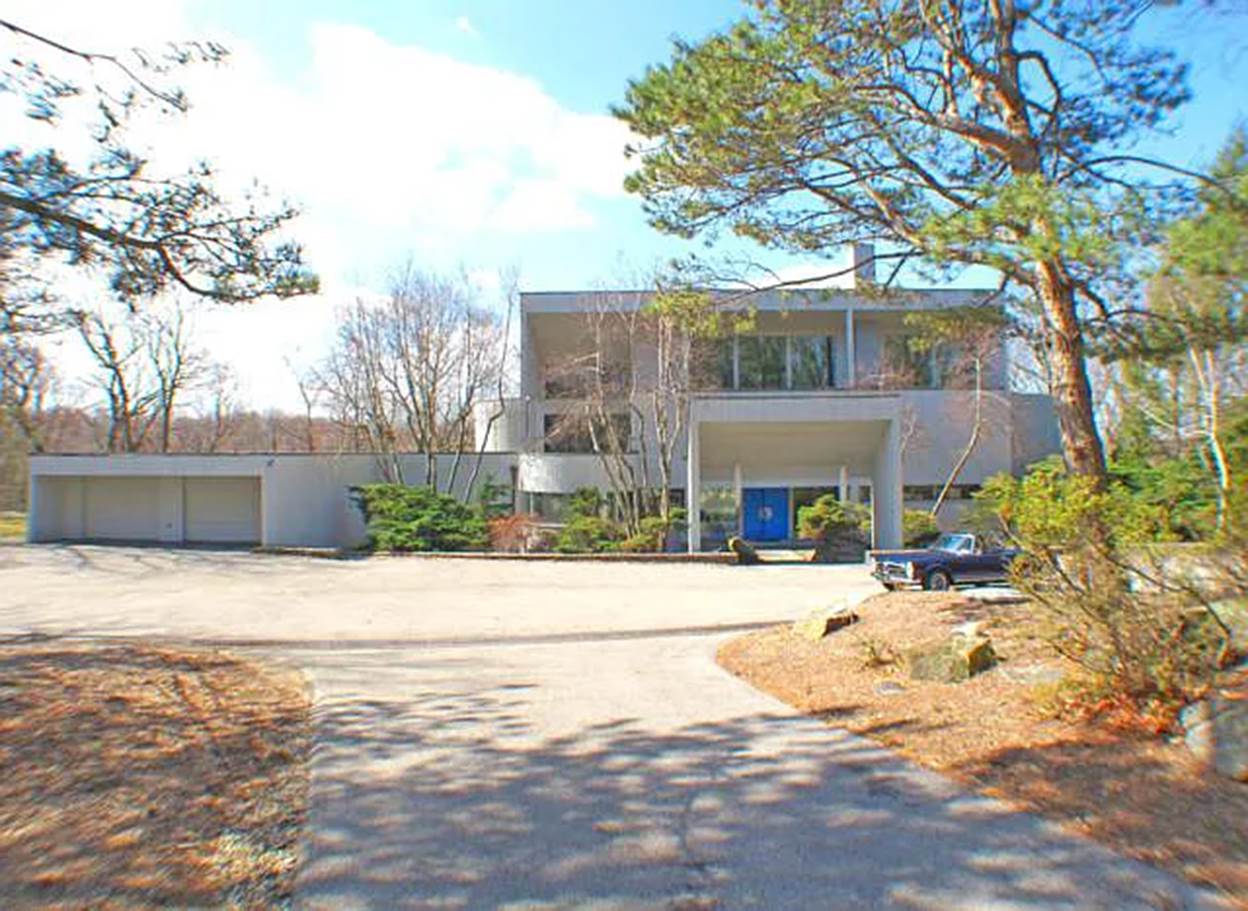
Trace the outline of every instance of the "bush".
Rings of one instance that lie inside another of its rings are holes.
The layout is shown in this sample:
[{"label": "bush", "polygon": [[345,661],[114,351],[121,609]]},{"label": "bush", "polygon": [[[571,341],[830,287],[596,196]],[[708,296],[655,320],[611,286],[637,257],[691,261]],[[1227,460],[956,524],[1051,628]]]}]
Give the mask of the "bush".
[{"label": "bush", "polygon": [[685,510],[677,508],[672,510],[668,519],[658,516],[649,516],[641,519],[639,533],[628,537],[620,543],[618,550],[634,553],[664,552],[668,538],[672,531],[683,523],[685,516]]},{"label": "bush", "polygon": [[989,505],[1000,526],[1023,552],[1010,570],[1014,584],[1038,604],[1050,622],[1049,638],[1056,651],[1084,669],[1066,702],[1090,711],[1149,720],[1144,726],[1155,730],[1171,721],[1183,703],[1202,694],[1228,656],[1229,635],[1209,606],[1212,594],[1172,562],[1174,555],[1155,546],[1167,538],[1168,519],[1156,505],[1136,499],[1124,485],[1112,483],[1102,490],[1088,477],[1067,475],[1059,461],[1038,464],[1021,481],[1000,475],[988,481],[976,498]]},{"label": "bush", "polygon": [[479,511],[428,487],[415,487],[396,484],[370,484],[351,489],[353,496],[364,517],[370,549],[388,551],[452,551],[484,549],[488,543],[486,523]]},{"label": "bush", "polygon": [[940,534],[940,530],[936,520],[930,513],[924,510],[906,509],[903,513],[903,539],[905,547],[914,548],[922,548],[936,540]]},{"label": "bush", "polygon": [[597,518],[602,515],[604,504],[604,499],[601,491],[593,487],[582,487],[574,491],[569,498],[567,513],[569,519],[582,518]]},{"label": "bush", "polygon": [[798,531],[801,536],[813,540],[816,544],[815,559],[820,560],[832,559],[847,548],[855,549],[866,546],[870,533],[871,511],[861,504],[841,501],[835,494],[825,494],[808,506],[800,507],[798,511]]},{"label": "bush", "polygon": [[616,522],[597,516],[588,516],[582,515],[574,518],[566,524],[559,534],[554,547],[555,552],[568,554],[587,553],[602,553],[616,550],[624,537],[624,533]]},{"label": "bush", "polygon": [[537,517],[529,514],[519,513],[499,516],[487,520],[488,535],[491,549],[500,552],[528,552],[537,548],[540,535],[540,531]]}]

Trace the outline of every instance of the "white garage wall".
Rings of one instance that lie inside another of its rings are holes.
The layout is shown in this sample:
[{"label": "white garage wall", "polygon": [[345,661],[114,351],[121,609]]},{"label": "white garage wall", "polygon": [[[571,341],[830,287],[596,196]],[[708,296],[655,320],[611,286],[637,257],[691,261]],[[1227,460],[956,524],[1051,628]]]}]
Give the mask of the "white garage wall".
[{"label": "white garage wall", "polygon": [[[235,501],[243,495],[237,488],[242,479],[254,479],[259,486],[259,540],[269,546],[351,547],[365,543],[364,521],[352,500],[350,487],[382,480],[380,465],[372,455],[296,454],[260,455],[171,455],[123,454],[109,456],[39,455],[31,457],[29,540],[34,541],[79,540],[92,537],[139,539],[173,543],[204,538],[196,517],[183,514],[190,484],[192,510],[216,482],[218,495],[233,484]],[[499,452],[484,455],[477,487],[489,477],[502,484],[510,484],[516,456]],[[239,520],[239,510],[204,513],[200,518],[219,527],[207,540],[224,541],[231,537],[226,526]],[[410,484],[423,482],[427,458],[419,454],[399,457],[404,477]],[[463,496],[476,459],[466,455],[461,461],[454,486],[456,493]],[[454,456],[439,455],[437,468],[444,485],[450,480]],[[87,519],[108,514],[106,521]]]}]

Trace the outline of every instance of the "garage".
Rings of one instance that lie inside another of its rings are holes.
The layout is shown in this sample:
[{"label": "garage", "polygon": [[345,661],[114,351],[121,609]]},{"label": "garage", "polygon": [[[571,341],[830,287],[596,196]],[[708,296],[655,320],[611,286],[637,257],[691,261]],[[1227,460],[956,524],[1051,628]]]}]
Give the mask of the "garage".
[{"label": "garage", "polygon": [[90,540],[113,541],[153,541],[162,539],[160,491],[158,479],[135,477],[91,477],[83,479],[82,496],[82,537]]},{"label": "garage", "polygon": [[255,545],[261,542],[261,479],[256,476],[218,475],[84,475],[43,476],[31,485],[35,502],[34,541],[78,540],[125,543]]},{"label": "garage", "polygon": [[188,543],[258,544],[260,540],[260,483],[257,477],[189,477],[184,479],[184,540]]}]

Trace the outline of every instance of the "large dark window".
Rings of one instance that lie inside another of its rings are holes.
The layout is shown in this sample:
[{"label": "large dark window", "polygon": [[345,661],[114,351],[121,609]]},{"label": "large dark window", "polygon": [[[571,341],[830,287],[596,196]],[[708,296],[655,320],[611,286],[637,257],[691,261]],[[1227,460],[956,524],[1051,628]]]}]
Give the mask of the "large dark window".
[{"label": "large dark window", "polygon": [[832,339],[825,336],[795,336],[790,339],[790,356],[792,389],[816,389],[834,386]]},{"label": "large dark window", "polygon": [[739,389],[783,389],[786,385],[786,338],[782,336],[739,336],[738,341],[738,367]]},{"label": "large dark window", "polygon": [[558,453],[633,452],[630,436],[631,422],[629,414],[620,412],[609,415],[609,423],[597,417],[592,419],[582,414],[548,414],[544,415],[545,452]]}]

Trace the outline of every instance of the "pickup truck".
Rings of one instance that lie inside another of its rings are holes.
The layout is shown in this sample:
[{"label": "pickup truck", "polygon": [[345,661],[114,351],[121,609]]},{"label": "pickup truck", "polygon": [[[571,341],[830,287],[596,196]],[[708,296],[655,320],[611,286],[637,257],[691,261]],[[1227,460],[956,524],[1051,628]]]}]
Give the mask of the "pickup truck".
[{"label": "pickup truck", "polygon": [[953,533],[942,535],[926,549],[901,551],[875,551],[871,553],[872,575],[891,591],[901,587],[920,586],[926,590],[945,591],[958,584],[980,584],[1006,582],[1010,564],[1018,554],[1017,550],[995,547],[984,547],[977,535]]}]

